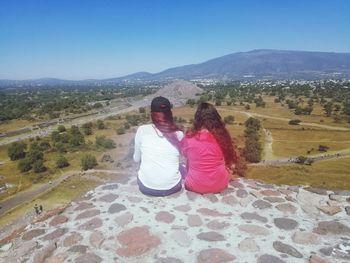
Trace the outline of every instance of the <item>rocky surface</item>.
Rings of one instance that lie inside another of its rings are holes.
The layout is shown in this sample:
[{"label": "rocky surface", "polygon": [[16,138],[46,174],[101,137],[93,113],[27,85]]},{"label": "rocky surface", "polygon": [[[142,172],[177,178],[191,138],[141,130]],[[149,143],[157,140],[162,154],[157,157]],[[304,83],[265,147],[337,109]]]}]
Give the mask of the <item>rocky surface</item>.
[{"label": "rocky surface", "polygon": [[30,224],[19,228],[0,241],[0,262],[52,262],[90,262],[156,262],[160,263],[203,262],[217,263],[224,262],[296,263],[301,262],[350,262],[350,221],[348,196],[343,193],[310,188],[279,186],[269,185],[246,179],[238,179],[231,182],[229,188],[220,194],[201,195],[183,190],[179,193],[166,197],[150,197],[142,195],[138,190],[135,178],[124,180],[99,186],[65,208],[47,212],[41,215]]}]

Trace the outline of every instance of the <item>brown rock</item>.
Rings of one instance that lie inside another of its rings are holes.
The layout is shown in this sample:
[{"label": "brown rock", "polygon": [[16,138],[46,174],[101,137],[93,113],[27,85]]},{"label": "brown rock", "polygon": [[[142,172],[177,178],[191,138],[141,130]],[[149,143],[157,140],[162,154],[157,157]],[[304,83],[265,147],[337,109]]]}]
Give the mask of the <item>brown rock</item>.
[{"label": "brown rock", "polygon": [[73,233],[71,234],[64,239],[63,244],[66,247],[70,247],[78,243],[83,239],[81,235],[78,233]]},{"label": "brown rock", "polygon": [[342,211],[342,209],[338,206],[319,206],[318,209],[320,210],[324,213],[330,215],[334,215]]},{"label": "brown rock", "polygon": [[78,257],[75,261],[75,263],[98,263],[102,262],[102,259],[98,256],[92,253],[86,253],[88,254],[84,254]]},{"label": "brown rock", "polygon": [[97,217],[94,218],[85,223],[81,225],[80,225],[78,229],[81,230],[93,230],[102,226],[103,223],[101,219]]},{"label": "brown rock", "polygon": [[49,258],[44,262],[46,263],[63,263],[68,256],[68,254],[66,253],[59,253],[61,254],[54,255]]},{"label": "brown rock", "polygon": [[53,252],[56,248],[56,244],[55,243],[51,243],[49,244],[43,248],[35,252],[33,258],[33,262],[37,263],[41,263],[45,261],[45,259],[49,257]]},{"label": "brown rock", "polygon": [[89,209],[94,207],[95,206],[91,203],[86,202],[83,202],[79,203],[79,205],[73,210],[78,211]]},{"label": "brown rock", "polygon": [[111,214],[118,213],[124,210],[126,210],[126,208],[123,204],[115,203],[113,204],[109,207],[108,212]]},{"label": "brown rock", "polygon": [[46,211],[45,211],[38,216],[33,220],[33,223],[45,221],[47,219],[56,215],[58,215],[62,213],[66,208],[70,206],[70,204],[62,206]]},{"label": "brown rock", "polygon": [[296,231],[293,235],[292,238],[293,241],[298,244],[305,245],[315,245],[320,243],[320,241],[319,236],[313,233],[307,232]]},{"label": "brown rock", "polygon": [[228,204],[229,205],[233,206],[239,203],[237,199],[232,195],[226,195],[228,196],[224,196],[221,201],[224,203]]},{"label": "brown rock", "polygon": [[77,216],[75,220],[85,219],[86,218],[90,218],[100,214],[100,211],[97,209],[91,209],[93,210],[88,210],[81,213]]},{"label": "brown rock", "polygon": [[294,214],[297,210],[297,208],[291,204],[289,203],[282,203],[284,204],[279,204],[275,207],[279,210],[285,213],[289,213]]},{"label": "brown rock", "polygon": [[203,223],[201,218],[199,217],[201,216],[195,215],[189,215],[187,219],[188,225],[191,227],[201,226]]},{"label": "brown rock", "polygon": [[241,225],[238,227],[239,229],[240,230],[248,233],[254,235],[258,235],[265,236],[269,234],[270,232],[269,230],[264,227],[263,227],[256,225],[244,224],[246,225]]},{"label": "brown rock", "polygon": [[203,232],[197,235],[197,237],[198,239],[212,242],[215,241],[222,241],[226,240],[224,236],[217,232],[211,231],[207,232]]},{"label": "brown rock", "polygon": [[175,210],[183,212],[187,212],[191,210],[191,208],[189,204],[185,204],[187,205],[182,205],[174,207]]},{"label": "brown rock", "polygon": [[231,262],[235,260],[237,258],[236,257],[221,249],[217,248],[211,248],[209,249],[201,250],[197,258],[197,263],[218,263]]},{"label": "brown rock", "polygon": [[78,253],[83,254],[85,254],[88,248],[87,246],[81,245],[76,245],[72,246],[72,247],[68,249],[68,252]]},{"label": "brown rock", "polygon": [[283,253],[287,254],[296,258],[302,258],[303,256],[298,250],[293,247],[289,245],[279,241],[275,241],[274,243],[273,241],[273,246],[275,250],[281,253]]},{"label": "brown rock", "polygon": [[174,215],[166,211],[160,211],[162,212],[158,212],[155,218],[158,221],[168,223],[172,223],[174,221],[175,217]]},{"label": "brown rock", "polygon": [[52,232],[48,234],[43,237],[43,240],[53,240],[62,236],[69,231],[68,230],[67,228],[59,228],[57,229]]},{"label": "brown rock", "polygon": [[328,263],[328,261],[324,259],[323,259],[320,257],[316,255],[311,255],[309,259],[309,263]]},{"label": "brown rock", "polygon": [[56,226],[64,223],[68,221],[68,218],[66,216],[62,215],[58,215],[56,216],[51,220],[49,224],[51,225],[49,226]]},{"label": "brown rock", "polygon": [[98,231],[94,231],[90,236],[89,240],[91,245],[95,248],[100,248],[100,247],[104,241],[105,239],[105,238],[102,232]]},{"label": "brown rock", "polygon": [[216,210],[214,210],[206,208],[199,208],[201,209],[197,209],[197,212],[207,216],[215,216],[213,217],[220,216],[230,216],[233,214],[231,213],[221,213]]},{"label": "brown rock", "polygon": [[140,227],[135,227],[128,230],[124,231],[117,236],[118,240],[122,246],[121,248],[117,248],[117,253],[118,255],[126,257],[139,256],[156,247],[161,243],[160,239],[156,236],[149,234],[149,227],[145,226]]},{"label": "brown rock", "polygon": [[207,226],[208,228],[214,230],[218,230],[223,229],[231,225],[230,224],[230,223],[223,221],[213,220],[211,221],[207,224]]},{"label": "brown rock", "polygon": [[22,239],[27,241],[44,234],[45,232],[45,230],[43,229],[35,229],[31,230],[23,234]]},{"label": "brown rock", "polygon": [[299,224],[298,222],[292,219],[286,218],[276,218],[274,219],[274,223],[279,229],[288,230],[292,230],[296,228]]}]

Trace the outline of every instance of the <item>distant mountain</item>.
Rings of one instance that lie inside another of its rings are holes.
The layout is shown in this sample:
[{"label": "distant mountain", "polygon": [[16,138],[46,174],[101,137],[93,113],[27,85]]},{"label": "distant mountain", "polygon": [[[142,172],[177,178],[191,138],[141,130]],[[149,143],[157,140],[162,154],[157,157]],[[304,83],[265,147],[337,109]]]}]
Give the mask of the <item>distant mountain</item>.
[{"label": "distant mountain", "polygon": [[337,53],[319,52],[297,51],[269,50],[255,50],[248,52],[241,52],[228,55],[217,58],[198,64],[189,65],[168,69],[154,75],[158,78],[183,78],[187,79],[200,78],[226,78],[233,79],[256,78],[270,78],[274,79],[278,78],[297,78],[310,79],[337,76],[346,77],[350,77],[350,53]]},{"label": "distant mountain", "polygon": [[230,80],[253,79],[313,79],[336,78],[350,78],[350,53],[313,52],[305,51],[263,50],[255,50],[247,52],[239,52],[206,61],[202,63],[182,66],[168,69],[158,73],[153,74],[146,72],[140,72],[125,76],[116,78],[97,80],[92,79],[86,80],[76,81],[48,78],[33,80],[0,80],[0,86],[4,86],[33,85],[37,86],[44,85],[96,85],[130,83],[139,83],[157,81],[168,81],[174,79],[217,79]]}]

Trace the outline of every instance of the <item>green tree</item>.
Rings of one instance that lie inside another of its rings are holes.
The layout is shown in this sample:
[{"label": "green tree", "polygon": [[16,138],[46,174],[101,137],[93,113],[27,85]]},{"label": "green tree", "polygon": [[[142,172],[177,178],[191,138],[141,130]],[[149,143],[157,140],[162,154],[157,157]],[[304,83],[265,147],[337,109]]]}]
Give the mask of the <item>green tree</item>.
[{"label": "green tree", "polygon": [[66,127],[63,125],[59,125],[57,129],[58,132],[61,133],[66,131]]},{"label": "green tree", "polygon": [[125,134],[125,130],[124,127],[121,127],[116,130],[116,131],[118,135],[120,135]]},{"label": "green tree", "polygon": [[103,121],[101,120],[97,120],[97,124],[96,122],[97,126],[97,129],[102,130],[100,129],[105,129],[105,125]]},{"label": "green tree", "polygon": [[8,155],[12,161],[24,158],[26,154],[25,151],[27,147],[27,146],[25,143],[21,142],[15,142],[9,145],[7,152],[8,152]]},{"label": "green tree", "polygon": [[70,165],[68,161],[64,156],[60,156],[57,160],[56,162],[56,166],[57,168],[61,168],[68,167]]},{"label": "green tree", "polygon": [[81,165],[83,170],[86,170],[91,169],[97,165],[98,164],[95,156],[94,156],[90,154],[86,154],[82,157],[81,161]]},{"label": "green tree", "polygon": [[115,142],[111,139],[106,138],[106,136],[98,136],[97,135],[95,144],[98,146],[102,147],[106,149],[111,149],[116,148],[116,146]]},{"label": "green tree", "polygon": [[43,160],[39,160],[35,161],[32,165],[33,170],[36,174],[37,173],[45,172],[47,169],[48,168],[44,166],[44,164]]},{"label": "green tree", "polygon": [[227,124],[233,124],[235,119],[234,116],[230,115],[226,116],[224,118],[224,123]]},{"label": "green tree", "polygon": [[17,166],[19,170],[19,171],[23,173],[28,171],[32,169],[32,167],[30,161],[28,159],[24,158],[25,159],[21,159],[18,163]]}]

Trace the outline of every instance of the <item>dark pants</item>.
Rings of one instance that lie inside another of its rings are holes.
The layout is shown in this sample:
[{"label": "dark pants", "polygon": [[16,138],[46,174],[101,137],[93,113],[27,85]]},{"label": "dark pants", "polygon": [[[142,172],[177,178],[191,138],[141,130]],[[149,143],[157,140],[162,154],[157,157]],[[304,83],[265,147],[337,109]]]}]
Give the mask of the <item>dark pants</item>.
[{"label": "dark pants", "polygon": [[173,187],[173,188],[165,190],[159,190],[147,188],[147,187],[143,185],[139,179],[137,179],[139,189],[143,194],[153,196],[167,196],[175,193],[181,190],[182,186],[182,184],[181,179],[178,184]]}]

